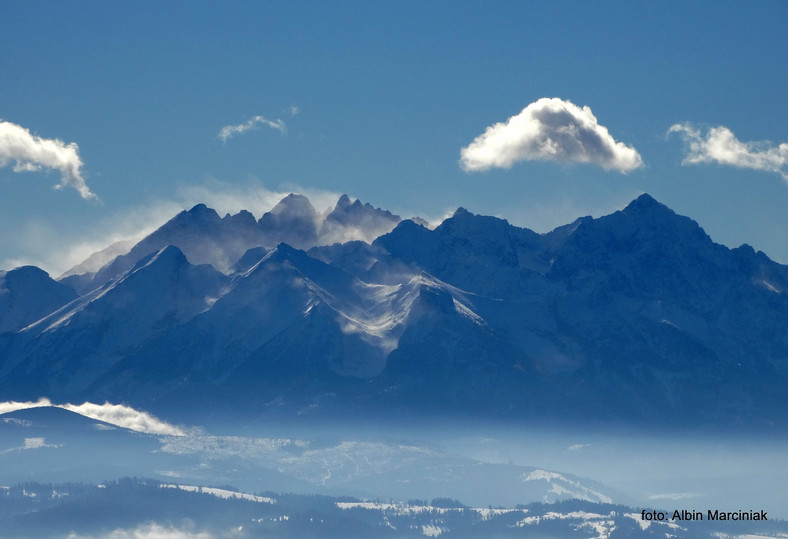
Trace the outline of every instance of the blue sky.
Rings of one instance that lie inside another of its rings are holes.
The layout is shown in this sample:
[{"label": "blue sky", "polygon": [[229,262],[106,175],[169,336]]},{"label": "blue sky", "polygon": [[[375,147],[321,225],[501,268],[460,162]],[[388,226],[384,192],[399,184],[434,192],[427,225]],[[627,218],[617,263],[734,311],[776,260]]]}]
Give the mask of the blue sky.
[{"label": "blue sky", "polygon": [[460,206],[542,232],[581,216],[610,214],[644,192],[699,222],[714,240],[733,248],[745,242],[788,264],[788,61],[788,2],[228,2],[28,2],[6,0],[0,8],[0,269],[31,262],[57,275],[95,250],[158,225],[181,209],[203,201],[223,212],[248,208],[259,217],[283,192],[304,191],[321,211],[342,192],[404,215],[437,219]]}]

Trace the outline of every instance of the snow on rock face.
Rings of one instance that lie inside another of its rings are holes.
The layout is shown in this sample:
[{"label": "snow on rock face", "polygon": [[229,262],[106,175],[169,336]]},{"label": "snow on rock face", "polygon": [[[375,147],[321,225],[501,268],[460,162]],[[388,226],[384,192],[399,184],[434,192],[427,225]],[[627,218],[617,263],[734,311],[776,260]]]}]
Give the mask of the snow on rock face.
[{"label": "snow on rock face", "polygon": [[[71,302],[26,328],[19,335],[19,350],[11,354],[14,360],[2,366],[5,373],[16,372],[23,377],[30,377],[38,393],[47,393],[57,398],[85,387],[106,373],[123,353],[166,327],[186,321],[206,309],[211,304],[211,297],[219,294],[228,278],[209,266],[192,266],[178,248],[169,246],[142,259],[119,278]],[[42,380],[32,373],[45,369],[50,373],[50,380]]]},{"label": "snow on rock face", "polygon": [[118,256],[95,272],[82,275],[76,274],[76,269],[69,270],[62,281],[68,284],[73,284],[79,293],[84,294],[104,284],[128,271],[144,257],[171,245],[177,247],[193,265],[209,264],[220,271],[227,272],[247,249],[260,245],[262,237],[256,222],[249,212],[242,212],[236,215],[222,218],[212,209],[208,208],[203,204],[199,204],[188,211],[183,211],[139,242],[125,254]]},{"label": "snow on rock face", "polygon": [[117,345],[127,344],[149,333],[150,329],[164,317],[169,317],[176,322],[186,320],[208,307],[208,298],[220,290],[225,280],[221,274],[209,266],[192,266],[178,247],[168,246],[143,258],[119,279],[78,299],[36,325],[45,331],[52,331],[61,326],[84,322],[94,324],[98,321],[109,321],[118,328],[119,333],[104,329],[105,338]]}]

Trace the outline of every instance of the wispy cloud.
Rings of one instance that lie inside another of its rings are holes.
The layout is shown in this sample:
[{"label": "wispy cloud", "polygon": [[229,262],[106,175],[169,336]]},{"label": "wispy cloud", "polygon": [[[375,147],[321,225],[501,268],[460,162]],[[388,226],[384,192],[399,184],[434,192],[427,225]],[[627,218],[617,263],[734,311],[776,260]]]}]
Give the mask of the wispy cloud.
[{"label": "wispy cloud", "polygon": [[615,170],[625,173],[642,166],[642,159],[634,148],[615,141],[606,128],[600,124],[588,106],[580,107],[569,101],[556,98],[542,98],[530,104],[517,115],[489,127],[466,147],[461,150],[460,166],[468,172],[484,171],[493,168],[510,168],[519,161],[532,160],[595,164],[607,170]]},{"label": "wispy cloud", "polygon": [[146,412],[137,410],[128,406],[105,403],[101,405],[87,402],[80,405],[68,404],[53,404],[45,397],[36,402],[18,402],[14,401],[0,402],[0,414],[8,413],[13,411],[37,407],[55,407],[65,409],[87,417],[139,432],[154,434],[160,434],[178,436],[186,435],[183,430],[159,419]]},{"label": "wispy cloud", "polygon": [[184,208],[183,204],[170,200],[155,200],[139,206],[123,208],[111,213],[97,222],[89,223],[71,230],[58,229],[55,224],[35,218],[18,223],[16,233],[11,239],[19,248],[19,254],[13,257],[0,258],[0,268],[5,269],[26,265],[35,265],[47,271],[54,277],[83,261],[91,255],[119,241],[132,240],[138,241],[156,229]]},{"label": "wispy cloud", "polygon": [[76,142],[67,144],[58,139],[47,139],[31,134],[29,130],[19,125],[5,121],[0,121],[0,168],[13,163],[13,172],[37,171],[43,168],[58,170],[61,175],[61,182],[54,187],[58,189],[65,187],[71,187],[77,190],[84,199],[98,198],[88,187],[80,171],[83,165]]},{"label": "wispy cloud", "polygon": [[[256,129],[260,125],[264,125],[279,131],[283,136],[287,132],[285,122],[280,119],[271,120],[263,116],[257,115],[246,122],[236,125],[229,125],[222,127],[217,137],[225,142],[236,135],[245,133],[250,130]],[[291,107],[289,111],[292,116],[298,113],[298,107]]]},{"label": "wispy cloud", "polygon": [[785,167],[788,163],[788,142],[777,145],[767,141],[749,142],[742,142],[738,140],[730,129],[724,126],[710,127],[704,136],[700,129],[689,123],[675,124],[669,128],[668,134],[677,133],[682,137],[687,145],[687,153],[681,164],[704,164],[713,163],[751,169],[778,173],[788,182],[788,171]]}]

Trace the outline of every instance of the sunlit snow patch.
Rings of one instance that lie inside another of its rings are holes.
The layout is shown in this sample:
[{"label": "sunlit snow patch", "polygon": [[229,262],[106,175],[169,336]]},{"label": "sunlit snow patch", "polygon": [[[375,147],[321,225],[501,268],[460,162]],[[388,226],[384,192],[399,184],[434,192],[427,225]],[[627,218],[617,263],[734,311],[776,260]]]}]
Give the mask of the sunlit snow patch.
[{"label": "sunlit snow patch", "polygon": [[522,527],[537,525],[542,521],[557,520],[577,520],[581,521],[574,526],[577,531],[585,529],[593,532],[595,535],[591,536],[600,539],[608,539],[615,528],[615,512],[612,512],[608,515],[604,515],[582,511],[576,511],[565,513],[554,512],[552,511],[540,516],[527,517],[518,522],[515,526]]},{"label": "sunlit snow patch", "polygon": [[187,485],[165,484],[161,484],[159,488],[170,488],[212,495],[224,499],[241,499],[261,503],[276,504],[276,500],[272,498],[254,495],[222,489],[210,487],[204,487]]},{"label": "sunlit snow patch", "polygon": [[[612,503],[612,499],[598,491],[587,487],[577,481],[571,480],[558,473],[541,470],[535,470],[527,474],[523,474],[522,480],[524,482],[544,480],[551,486],[549,493],[554,494],[560,497],[564,496],[574,498],[590,501],[606,503]],[[546,495],[544,501],[549,501]]]}]

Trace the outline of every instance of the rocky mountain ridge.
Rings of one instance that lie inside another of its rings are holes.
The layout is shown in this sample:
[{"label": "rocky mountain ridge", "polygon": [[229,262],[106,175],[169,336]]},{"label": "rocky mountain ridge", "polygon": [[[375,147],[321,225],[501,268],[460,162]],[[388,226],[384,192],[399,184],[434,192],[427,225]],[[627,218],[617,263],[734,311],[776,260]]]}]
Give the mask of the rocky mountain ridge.
[{"label": "rocky mountain ridge", "polygon": [[520,421],[655,422],[664,425],[751,425],[768,428],[788,423],[788,398],[783,390],[788,372],[788,269],[746,245],[732,250],[714,243],[697,224],[644,194],[622,210],[597,219],[586,217],[542,235],[510,224],[504,219],[475,215],[461,208],[433,230],[343,196],[322,221],[305,197],[291,194],[257,222],[248,211],[222,218],[203,204],[180,214],[93,274],[69,275],[57,282],[32,270],[34,287],[14,285],[14,270],[3,273],[0,284],[0,399],[121,400],[171,415],[185,410],[231,414],[351,417],[381,414],[404,417],[443,414]]}]

